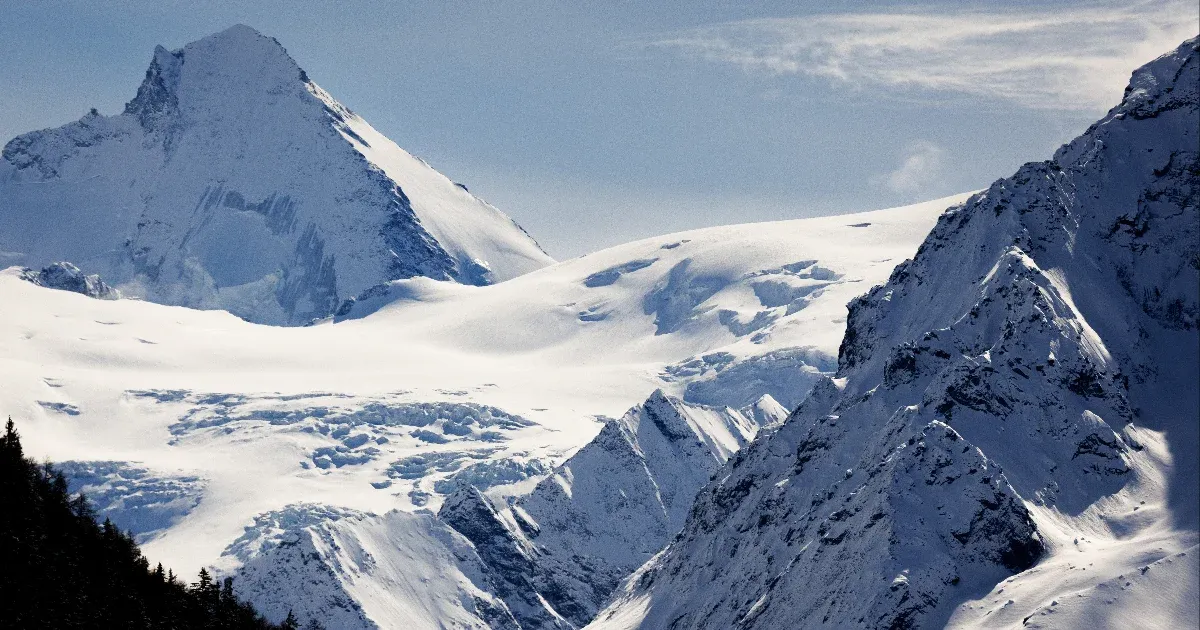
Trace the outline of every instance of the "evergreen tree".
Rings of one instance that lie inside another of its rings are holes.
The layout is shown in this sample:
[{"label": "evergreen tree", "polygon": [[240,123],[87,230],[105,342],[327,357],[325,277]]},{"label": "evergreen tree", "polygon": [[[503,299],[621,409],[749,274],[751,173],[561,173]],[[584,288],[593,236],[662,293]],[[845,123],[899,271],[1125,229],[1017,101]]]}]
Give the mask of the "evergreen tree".
[{"label": "evergreen tree", "polygon": [[22,458],[23,454],[20,443],[18,434],[11,416],[7,419],[5,435],[3,441],[0,445],[7,451],[12,450],[16,458]]},{"label": "evergreen tree", "polygon": [[204,593],[211,585],[211,577],[205,568],[200,568],[198,576],[198,582],[193,585],[193,590],[198,593]]},{"label": "evergreen tree", "polygon": [[189,587],[179,582],[173,572],[159,564],[152,570],[130,532],[123,532],[108,519],[98,525],[92,508],[84,496],[70,497],[65,477],[48,465],[42,465],[25,458],[16,427],[9,417],[0,447],[0,628],[16,630],[50,628],[69,630],[110,628],[191,630],[208,629],[263,630],[298,626],[293,614],[290,626],[272,625],[234,595],[232,577],[218,584],[204,568],[200,570],[197,582]]}]

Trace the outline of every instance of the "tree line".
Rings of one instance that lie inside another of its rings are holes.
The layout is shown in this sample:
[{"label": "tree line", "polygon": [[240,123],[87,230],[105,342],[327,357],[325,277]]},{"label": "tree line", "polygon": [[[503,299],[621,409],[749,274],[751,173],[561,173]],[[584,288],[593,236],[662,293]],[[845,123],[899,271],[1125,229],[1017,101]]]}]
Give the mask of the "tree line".
[{"label": "tree line", "polygon": [[[282,624],[272,624],[234,594],[232,577],[217,581],[203,568],[194,583],[187,584],[159,563],[152,569],[130,533],[122,532],[107,518],[100,524],[92,507],[84,495],[70,495],[66,478],[49,464],[40,464],[25,456],[11,417],[0,440],[0,627],[15,629],[83,629],[208,630],[212,629],[261,630],[300,630],[299,622],[291,612]],[[323,626],[311,619],[303,630],[317,630]]]}]

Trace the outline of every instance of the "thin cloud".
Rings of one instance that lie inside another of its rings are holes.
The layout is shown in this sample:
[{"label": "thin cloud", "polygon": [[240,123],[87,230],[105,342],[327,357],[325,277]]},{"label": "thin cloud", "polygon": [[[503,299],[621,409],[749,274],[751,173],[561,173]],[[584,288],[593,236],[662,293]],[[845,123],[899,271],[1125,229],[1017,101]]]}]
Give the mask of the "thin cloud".
[{"label": "thin cloud", "polygon": [[979,11],[943,13],[926,10],[919,12],[829,14],[791,18],[755,19],[667,33],[638,42],[646,48],[667,50],[687,57],[737,65],[751,71],[819,77],[854,86],[879,86],[956,93],[989,99],[1005,99],[1025,107],[1042,109],[1103,110],[1114,103],[1134,67],[1170,50],[1200,30],[1200,9],[1191,1],[1170,0],[1126,5],[1096,5],[1052,11],[1018,12]]},{"label": "thin cloud", "polygon": [[931,142],[921,141],[909,146],[899,166],[880,179],[881,184],[896,193],[910,195],[922,192],[935,183],[942,171],[944,151],[941,147]]}]

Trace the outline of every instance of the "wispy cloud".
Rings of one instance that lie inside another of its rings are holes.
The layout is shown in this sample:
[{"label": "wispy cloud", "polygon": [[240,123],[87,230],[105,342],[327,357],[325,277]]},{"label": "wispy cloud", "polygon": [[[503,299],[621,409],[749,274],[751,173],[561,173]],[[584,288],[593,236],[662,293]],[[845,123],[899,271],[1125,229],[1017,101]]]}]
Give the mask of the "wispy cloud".
[{"label": "wispy cloud", "polygon": [[1052,11],[920,11],[877,13],[850,13],[749,20],[667,33],[645,39],[640,45],[706,60],[737,65],[752,71],[813,76],[861,87],[880,86],[958,93],[990,99],[1005,99],[1030,108],[1092,110],[1110,107],[1136,66],[1166,52],[1200,31],[1200,11],[1193,0],[1156,0],[1148,2],[1067,7]]},{"label": "wispy cloud", "polygon": [[896,169],[884,175],[877,182],[894,192],[909,195],[922,192],[935,183],[942,170],[944,150],[936,144],[924,140],[913,144],[908,147],[900,164]]}]

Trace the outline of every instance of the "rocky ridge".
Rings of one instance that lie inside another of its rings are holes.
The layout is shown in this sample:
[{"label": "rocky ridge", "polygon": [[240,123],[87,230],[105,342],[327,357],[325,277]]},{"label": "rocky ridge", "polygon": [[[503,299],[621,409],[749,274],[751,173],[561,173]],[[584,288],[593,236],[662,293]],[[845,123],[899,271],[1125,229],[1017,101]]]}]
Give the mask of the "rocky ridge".
[{"label": "rocky ridge", "polygon": [[[586,625],[623,578],[663,548],[680,528],[696,493],[731,455],[751,440],[759,427],[752,415],[730,409],[689,404],[658,391],[620,418],[607,422],[598,435],[537,485],[531,493],[516,498],[507,506],[498,506],[474,487],[466,487],[447,499],[437,516],[472,541],[493,574],[498,590],[524,628],[568,628]],[[770,409],[779,405],[769,398],[759,403],[760,417],[770,417]]]},{"label": "rocky ridge", "polygon": [[[679,538],[625,582],[616,600],[593,623],[598,628],[939,627],[956,616],[962,603],[985,594],[1009,574],[1021,572],[1070,546],[1071,531],[1118,541],[1152,525],[1128,519],[1160,489],[1161,473],[1140,441],[1165,431],[1172,451],[1184,462],[1195,462],[1196,388],[1179,390],[1175,372],[1195,374],[1200,273],[1198,114],[1199,53],[1195,39],[1135,72],[1121,104],[1046,162],[1032,163],[944,214],[914,258],[898,266],[888,281],[852,303],[836,378],[824,382],[782,426],[738,454],[701,493]],[[1194,506],[1166,491],[1182,541],[1194,540]],[[1019,623],[1018,609],[1036,610],[1041,603],[1011,601],[987,612]],[[1195,489],[1186,463],[1166,485]]]}]

